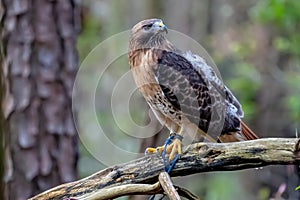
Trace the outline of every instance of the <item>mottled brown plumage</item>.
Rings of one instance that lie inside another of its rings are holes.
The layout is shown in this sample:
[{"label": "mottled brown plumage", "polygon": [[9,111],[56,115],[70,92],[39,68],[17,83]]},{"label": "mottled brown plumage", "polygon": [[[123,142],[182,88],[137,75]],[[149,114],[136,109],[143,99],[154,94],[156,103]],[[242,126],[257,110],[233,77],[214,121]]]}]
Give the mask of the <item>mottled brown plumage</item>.
[{"label": "mottled brown plumage", "polygon": [[[166,38],[167,28],[160,19],[149,19],[140,22],[132,28],[129,43],[129,63],[136,83],[140,91],[160,122],[168,128],[170,132],[185,135],[189,134],[196,138],[203,137],[211,141],[229,142],[253,139],[259,138],[240,120],[243,116],[243,112],[240,104],[231,92],[216,75],[212,67],[206,64],[205,60],[199,56],[195,55],[190,52],[183,52],[174,47]],[[181,141],[176,138],[170,148],[171,154],[170,158],[177,153],[181,153]]]}]

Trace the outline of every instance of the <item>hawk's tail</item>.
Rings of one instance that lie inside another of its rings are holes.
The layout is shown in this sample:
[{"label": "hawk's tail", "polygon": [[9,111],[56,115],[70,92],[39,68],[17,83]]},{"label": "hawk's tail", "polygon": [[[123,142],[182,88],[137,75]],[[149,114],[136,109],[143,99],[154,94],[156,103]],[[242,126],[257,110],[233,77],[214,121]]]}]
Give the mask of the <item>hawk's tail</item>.
[{"label": "hawk's tail", "polygon": [[242,130],[241,131],[242,135],[247,139],[245,140],[250,140],[259,139],[259,137],[245,124],[242,120],[241,122],[241,126]]},{"label": "hawk's tail", "polygon": [[252,140],[260,138],[242,121],[241,122],[241,131],[235,132],[231,132],[222,134],[219,136],[217,141],[220,142],[235,142],[248,140]]}]

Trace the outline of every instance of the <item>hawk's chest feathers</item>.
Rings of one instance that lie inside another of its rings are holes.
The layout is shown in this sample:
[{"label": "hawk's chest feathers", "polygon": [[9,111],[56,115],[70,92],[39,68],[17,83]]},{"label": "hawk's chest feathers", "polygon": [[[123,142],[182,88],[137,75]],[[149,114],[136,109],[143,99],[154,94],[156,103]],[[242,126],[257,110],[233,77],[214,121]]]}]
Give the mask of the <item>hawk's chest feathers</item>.
[{"label": "hawk's chest feathers", "polygon": [[133,52],[130,56],[130,64],[134,79],[139,89],[146,99],[150,98],[156,94],[161,93],[161,89],[158,82],[155,77],[154,70],[157,66],[157,61],[159,56],[158,52],[149,49],[147,50],[140,50]]}]

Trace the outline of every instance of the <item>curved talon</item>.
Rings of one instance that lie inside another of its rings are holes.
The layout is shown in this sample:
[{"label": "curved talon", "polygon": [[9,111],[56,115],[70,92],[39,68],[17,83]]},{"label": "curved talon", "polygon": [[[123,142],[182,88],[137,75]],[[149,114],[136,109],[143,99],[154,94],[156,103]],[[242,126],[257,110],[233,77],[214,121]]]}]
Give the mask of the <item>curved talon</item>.
[{"label": "curved talon", "polygon": [[147,148],[146,149],[144,153],[145,155],[152,154],[156,153],[156,148],[149,147]]},{"label": "curved talon", "polygon": [[164,147],[165,146],[160,146],[155,148],[151,147],[146,148],[145,152],[143,153],[146,155],[152,154],[156,154],[158,156],[162,154]]},{"label": "curved talon", "polygon": [[164,149],[164,146],[158,146],[160,147],[156,147],[156,154],[157,156],[161,155]]}]

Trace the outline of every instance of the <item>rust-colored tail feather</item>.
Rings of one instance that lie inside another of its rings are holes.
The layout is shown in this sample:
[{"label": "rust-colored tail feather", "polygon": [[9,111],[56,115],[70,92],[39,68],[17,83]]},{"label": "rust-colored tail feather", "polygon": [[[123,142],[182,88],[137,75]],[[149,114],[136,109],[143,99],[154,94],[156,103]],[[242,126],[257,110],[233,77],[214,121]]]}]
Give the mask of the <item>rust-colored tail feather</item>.
[{"label": "rust-colored tail feather", "polygon": [[243,136],[248,140],[250,140],[259,139],[259,138],[246,124],[242,121],[241,120],[241,124],[242,130],[241,131]]},{"label": "rust-colored tail feather", "polygon": [[248,140],[252,140],[260,138],[242,121],[241,122],[241,131],[235,132],[231,132],[222,134],[219,136],[217,141],[220,142],[224,143],[229,142],[235,142]]}]

